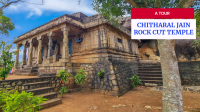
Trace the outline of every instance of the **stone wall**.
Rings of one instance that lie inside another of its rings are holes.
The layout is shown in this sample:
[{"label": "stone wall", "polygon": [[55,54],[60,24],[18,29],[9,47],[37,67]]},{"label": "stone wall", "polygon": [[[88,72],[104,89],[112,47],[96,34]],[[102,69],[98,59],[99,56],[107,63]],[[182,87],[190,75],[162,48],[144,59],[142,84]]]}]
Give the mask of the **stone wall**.
[{"label": "stone wall", "polygon": [[117,84],[119,88],[119,94],[123,94],[127,92],[131,89],[131,83],[129,79],[131,77],[135,74],[137,74],[138,66],[139,65],[135,62],[136,63],[127,62],[129,63],[117,61],[112,63],[114,64],[113,65],[116,78]]},{"label": "stone wall", "polygon": [[[119,32],[117,32],[117,30],[112,27],[111,27],[108,25],[99,25],[101,26],[94,27],[90,29],[89,29],[83,34],[79,36],[79,35],[72,38],[72,42],[73,48],[72,46],[73,51],[71,61],[73,63],[95,63],[99,61],[99,51],[104,49],[109,50],[116,51],[119,53],[126,53],[125,55],[132,53],[137,54],[135,55],[139,54],[138,47],[138,42],[137,40],[133,41],[132,42],[131,37]],[[80,43],[76,43],[76,39],[81,37],[84,40]],[[118,39],[122,41],[118,43]]]},{"label": "stone wall", "polygon": [[200,86],[200,61],[195,61],[191,62],[179,62],[179,67],[180,75],[182,83],[182,85],[189,85],[196,86]]},{"label": "stone wall", "polygon": [[[34,89],[36,85],[31,86],[29,85],[24,85],[22,84],[32,83],[36,82],[49,81],[48,86],[49,86],[53,87],[55,92],[57,92],[60,88],[60,87],[64,86],[64,84],[61,84],[61,83],[60,79],[55,76],[51,76],[49,77],[33,78],[24,79],[20,79],[6,80],[1,80],[0,83],[0,90],[3,89],[9,89],[9,90],[13,89],[17,89],[19,91],[30,89]],[[67,86],[68,89],[72,89],[76,87],[76,85],[73,79],[72,78],[74,77],[70,77],[65,84],[65,86]],[[46,85],[37,85],[37,88],[39,88],[38,86],[44,87]]]},{"label": "stone wall", "polygon": [[[105,61],[107,60],[105,59],[97,63],[91,64],[92,63],[87,63],[81,64],[81,67],[79,68],[83,68],[86,72],[87,76],[86,83],[84,84],[84,88],[85,87],[99,91],[100,90],[104,90],[106,94],[110,95],[119,96],[120,96],[130,90],[132,86],[131,85],[129,78],[133,75],[137,73],[138,64],[136,60],[132,60],[131,62],[127,62],[118,60],[113,60],[109,59],[109,61]],[[97,74],[102,70],[104,70],[105,74],[103,79],[100,79]]]}]

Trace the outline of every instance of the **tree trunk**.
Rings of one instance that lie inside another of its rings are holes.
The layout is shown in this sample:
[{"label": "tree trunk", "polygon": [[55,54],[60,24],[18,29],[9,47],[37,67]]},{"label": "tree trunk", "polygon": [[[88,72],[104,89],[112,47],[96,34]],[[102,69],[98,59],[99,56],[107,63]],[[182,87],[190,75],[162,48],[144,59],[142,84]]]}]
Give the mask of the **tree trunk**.
[{"label": "tree trunk", "polygon": [[162,72],[163,82],[163,97],[162,101],[163,107],[163,112],[183,112],[183,104],[182,97],[181,82],[179,72],[178,62],[176,57],[175,50],[175,40],[158,40],[158,44],[160,56]]}]

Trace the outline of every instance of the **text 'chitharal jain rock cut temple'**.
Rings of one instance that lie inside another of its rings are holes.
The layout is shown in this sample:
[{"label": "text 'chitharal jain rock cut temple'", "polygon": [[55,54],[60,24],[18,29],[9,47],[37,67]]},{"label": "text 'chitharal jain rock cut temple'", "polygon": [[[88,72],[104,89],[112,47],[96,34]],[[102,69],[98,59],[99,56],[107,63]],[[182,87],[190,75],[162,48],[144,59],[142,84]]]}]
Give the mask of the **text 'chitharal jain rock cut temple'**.
[{"label": "text 'chitharal jain rock cut temple'", "polygon": [[[18,66],[18,61],[19,55],[16,56],[16,61],[15,65],[14,74],[35,75],[53,74],[57,74],[62,68],[73,75],[68,82],[73,85],[75,83],[73,77],[79,69],[83,68],[86,72],[87,78],[84,87],[98,90],[103,89],[108,90],[110,95],[121,95],[131,89],[131,85],[129,79],[132,75],[137,74],[138,62],[138,56],[139,52],[138,48],[138,44],[140,40],[131,40],[131,31],[120,25],[116,27],[110,23],[100,15],[88,16],[84,14],[79,12],[70,15],[66,14],[60,17],[54,19],[49,22],[38,27],[18,37],[14,42],[19,50],[20,46],[24,46],[23,53],[22,65]],[[105,72],[103,83],[100,79],[97,74],[102,70],[106,71]]]}]

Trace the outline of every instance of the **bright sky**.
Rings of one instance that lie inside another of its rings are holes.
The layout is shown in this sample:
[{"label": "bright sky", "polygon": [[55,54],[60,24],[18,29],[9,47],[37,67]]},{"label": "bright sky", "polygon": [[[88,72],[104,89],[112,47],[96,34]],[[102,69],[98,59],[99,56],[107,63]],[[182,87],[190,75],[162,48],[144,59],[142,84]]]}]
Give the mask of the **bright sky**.
[{"label": "bright sky", "polygon": [[[9,32],[9,37],[3,36],[5,37],[3,37],[5,41],[13,42],[14,38],[19,36],[41,25],[48,22],[54,18],[61,16],[64,14],[70,14],[78,12],[81,12],[89,16],[96,14],[96,10],[95,12],[92,8],[91,2],[92,4],[92,0],[81,0],[81,2],[79,6],[78,4],[78,0],[44,0],[44,5],[34,5],[37,4],[41,4],[41,0],[27,0],[31,3],[35,3],[36,4],[20,3],[14,4],[3,10],[6,16],[11,18],[13,23],[15,24],[15,28],[14,30]],[[19,57],[19,61],[23,60],[22,59],[22,51],[23,47],[20,48],[21,51]]]}]

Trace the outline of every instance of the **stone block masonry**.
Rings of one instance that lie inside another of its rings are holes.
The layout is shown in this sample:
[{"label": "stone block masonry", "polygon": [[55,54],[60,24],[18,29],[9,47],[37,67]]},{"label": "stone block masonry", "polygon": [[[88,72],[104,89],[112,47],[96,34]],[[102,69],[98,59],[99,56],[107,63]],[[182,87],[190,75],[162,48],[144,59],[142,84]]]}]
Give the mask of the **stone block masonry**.
[{"label": "stone block masonry", "polygon": [[[51,76],[49,77],[32,78],[22,79],[6,80],[1,80],[0,83],[0,90],[5,89],[9,89],[9,90],[13,89],[17,89],[20,93],[23,90],[38,88],[39,85],[40,86],[42,87],[47,85],[44,84],[47,84],[53,88],[54,90],[54,92],[58,92],[60,88],[64,86],[64,85],[67,86],[68,89],[72,89],[76,87],[76,85],[73,79],[72,78],[74,77],[70,77],[69,80],[67,80],[65,84],[61,84],[61,83],[60,79],[55,76]],[[38,83],[39,81],[41,84],[42,85],[40,85],[37,84],[37,88],[36,86],[35,88],[36,84],[35,86],[33,83]],[[49,82],[43,84],[40,82]],[[32,83],[31,86],[30,83]]]},{"label": "stone block masonry", "polygon": [[178,63],[179,67],[179,69],[181,80],[182,85],[187,85],[196,86],[200,86],[200,61],[194,61],[192,62],[180,62]]},{"label": "stone block masonry", "polygon": [[[83,86],[87,88],[96,90],[98,93],[101,89],[103,92],[104,90],[107,95],[120,96],[127,92],[132,88],[131,83],[129,79],[131,77],[135,74],[137,74],[138,63],[135,59],[135,61],[128,62],[117,60],[104,61],[106,60],[96,63],[92,64],[90,63],[86,64],[81,64],[81,67],[79,68],[83,68],[86,72],[87,77],[86,81]],[[103,80],[100,79],[97,74],[102,70],[105,72]]]}]

